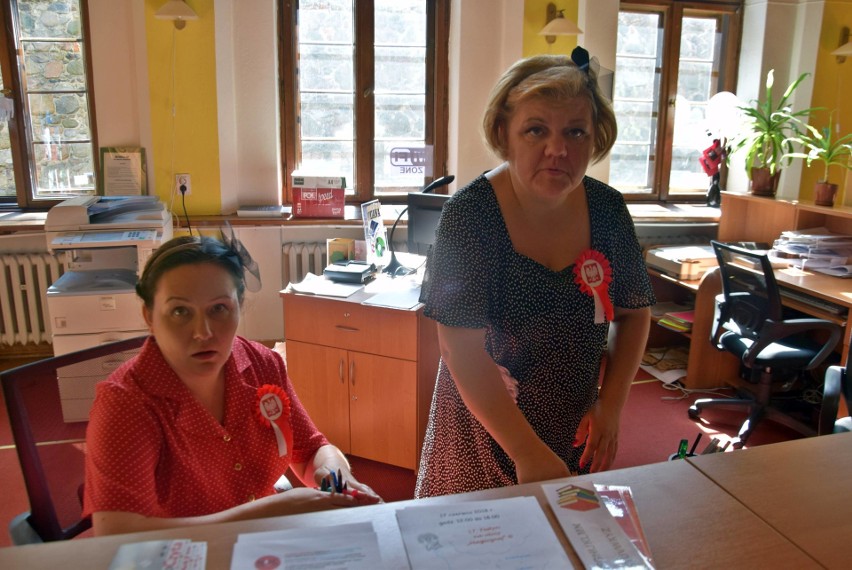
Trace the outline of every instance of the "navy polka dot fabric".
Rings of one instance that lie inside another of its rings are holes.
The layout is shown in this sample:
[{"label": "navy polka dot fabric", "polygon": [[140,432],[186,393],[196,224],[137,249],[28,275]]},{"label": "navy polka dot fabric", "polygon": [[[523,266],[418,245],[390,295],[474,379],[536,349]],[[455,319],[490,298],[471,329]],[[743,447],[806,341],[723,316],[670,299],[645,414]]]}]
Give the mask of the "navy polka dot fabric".
[{"label": "navy polka dot fabric", "polygon": [[[425,314],[446,326],[486,329],[486,351],[518,381],[518,405],[539,436],[564,460],[571,470],[580,473],[579,462],[583,449],[571,446],[578,423],[596,400],[601,361],[604,354],[609,323],[594,323],[594,300],[574,282],[574,264],[556,272],[514,251],[492,185],[483,175],[455,194],[445,206],[437,232],[436,244],[430,253],[421,299],[426,305]],[[423,497],[516,484],[513,462],[465,407],[446,364],[441,360],[422,456],[415,495]],[[584,180],[590,214],[592,248],[603,254],[613,267],[609,295],[615,307],[640,308],[654,304],[655,299],[629,212],[620,192],[588,176]]]}]

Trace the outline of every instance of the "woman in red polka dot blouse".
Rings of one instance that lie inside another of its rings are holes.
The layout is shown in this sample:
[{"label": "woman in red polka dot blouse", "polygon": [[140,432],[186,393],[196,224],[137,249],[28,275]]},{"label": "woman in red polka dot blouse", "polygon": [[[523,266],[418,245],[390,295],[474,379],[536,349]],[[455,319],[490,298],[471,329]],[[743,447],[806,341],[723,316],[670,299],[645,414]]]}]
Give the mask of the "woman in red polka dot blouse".
[{"label": "woman in red polka dot blouse", "polygon": [[[236,336],[246,284],[244,266],[251,260],[236,240],[225,243],[213,238],[178,237],[161,246],[148,261],[137,288],[151,335],[139,354],[98,385],[87,434],[84,512],[92,516],[95,535],[100,535],[276,516],[381,502],[379,496],[352,476],[346,457],[319,432],[297,398],[280,355],[262,345]],[[276,493],[276,484],[289,467],[307,486]],[[334,474],[346,483],[346,492],[327,492],[314,488]]]}]

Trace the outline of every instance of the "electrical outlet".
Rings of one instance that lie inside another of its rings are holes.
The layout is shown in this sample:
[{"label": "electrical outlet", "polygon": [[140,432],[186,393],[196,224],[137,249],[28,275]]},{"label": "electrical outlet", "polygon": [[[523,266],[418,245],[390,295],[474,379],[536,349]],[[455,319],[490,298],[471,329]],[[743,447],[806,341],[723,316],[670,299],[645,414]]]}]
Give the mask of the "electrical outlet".
[{"label": "electrical outlet", "polygon": [[191,195],[191,178],[190,174],[182,173],[184,174],[175,174],[175,183],[176,191],[183,194],[185,196]]}]

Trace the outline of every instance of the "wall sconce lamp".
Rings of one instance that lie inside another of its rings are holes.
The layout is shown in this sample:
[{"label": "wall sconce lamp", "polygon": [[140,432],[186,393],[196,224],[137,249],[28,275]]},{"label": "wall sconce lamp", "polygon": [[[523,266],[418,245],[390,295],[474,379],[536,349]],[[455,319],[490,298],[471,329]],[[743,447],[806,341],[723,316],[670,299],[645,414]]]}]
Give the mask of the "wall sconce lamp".
[{"label": "wall sconce lamp", "polygon": [[558,35],[575,35],[583,33],[576,23],[564,17],[564,9],[558,11],[554,3],[547,4],[546,24],[538,35],[544,35],[547,43],[551,44],[555,42]]},{"label": "wall sconce lamp", "polygon": [[181,31],[186,25],[186,21],[191,20],[196,20],[200,17],[186,4],[184,0],[168,0],[155,14],[155,18],[159,19],[172,20],[176,29]]},{"label": "wall sconce lamp", "polygon": [[846,56],[852,55],[852,41],[850,41],[850,28],[845,26],[841,28],[841,33],[839,47],[830,54],[835,55],[838,64],[846,62]]}]

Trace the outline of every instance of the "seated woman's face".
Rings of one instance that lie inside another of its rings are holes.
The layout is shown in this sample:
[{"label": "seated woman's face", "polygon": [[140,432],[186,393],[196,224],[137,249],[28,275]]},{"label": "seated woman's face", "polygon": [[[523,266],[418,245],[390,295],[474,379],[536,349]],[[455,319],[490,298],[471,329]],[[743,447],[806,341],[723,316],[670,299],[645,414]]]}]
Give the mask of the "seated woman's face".
[{"label": "seated woman's face", "polygon": [[166,360],[182,380],[216,376],[229,358],[240,317],[240,308],[237,291],[233,278],[226,270],[213,263],[201,263],[181,266],[168,271],[162,275],[157,285],[152,310],[143,309],[143,314],[158,345]]}]

